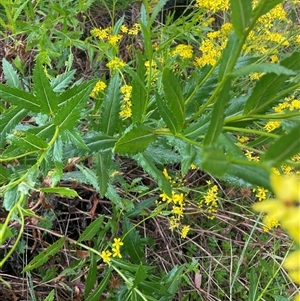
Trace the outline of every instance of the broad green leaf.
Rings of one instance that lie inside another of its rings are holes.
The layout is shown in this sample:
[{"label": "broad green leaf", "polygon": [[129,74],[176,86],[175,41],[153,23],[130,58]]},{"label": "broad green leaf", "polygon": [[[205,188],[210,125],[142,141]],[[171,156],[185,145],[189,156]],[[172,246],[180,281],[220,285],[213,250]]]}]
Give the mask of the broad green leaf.
[{"label": "broad green leaf", "polygon": [[144,267],[143,264],[140,264],[136,273],[135,276],[133,283],[133,287],[137,287],[140,283],[148,277],[147,271]]},{"label": "broad green leaf", "polygon": [[161,12],[165,5],[168,1],[169,0],[159,0],[157,4],[157,2],[154,3],[156,3],[154,8],[151,12],[150,23],[151,24],[156,20],[158,14]]},{"label": "broad green leaf", "polygon": [[90,184],[95,188],[97,192],[99,192],[98,179],[96,173],[92,170],[84,166],[78,165],[77,163],[76,167],[80,170],[84,177],[84,179],[82,178],[81,177],[80,182]]},{"label": "broad green leaf", "polygon": [[227,76],[227,74],[231,72],[233,68],[232,64],[237,62],[234,62],[236,53],[238,50],[239,39],[235,32],[231,32],[228,39],[226,46],[222,54],[219,66],[219,70],[218,77],[219,82],[222,82],[223,78]]},{"label": "broad green leaf", "polygon": [[94,288],[97,277],[97,259],[96,254],[95,254],[92,252],[90,252],[90,262],[86,279],[85,284],[84,294],[84,298],[86,299],[93,288]]},{"label": "broad green leaf", "polygon": [[117,140],[113,137],[108,135],[101,134],[103,133],[91,132],[93,133],[88,133],[85,137],[84,135],[84,140],[86,144],[91,151],[91,152],[104,151],[113,148]]},{"label": "broad green leaf", "polygon": [[[249,114],[253,114],[257,113],[263,109],[267,106],[271,104],[269,100],[273,98],[280,90],[282,86],[286,81],[289,76],[284,74],[277,75],[273,73],[263,75],[260,79],[256,84],[252,92],[245,105],[244,112],[245,115]],[[300,70],[300,63],[299,65],[300,58],[300,52],[294,52],[292,55],[281,61],[280,65],[288,69],[293,70]]]},{"label": "broad green leaf", "polygon": [[132,117],[133,123],[138,123],[143,122],[144,117],[146,112],[147,104],[148,104],[146,92],[146,88],[144,83],[145,75],[146,70],[145,69],[144,60],[142,55],[139,50],[137,53],[137,67],[136,76],[139,78],[133,77],[132,86],[132,93],[131,97],[132,107],[131,106],[132,113]]},{"label": "broad green leaf", "polygon": [[32,94],[28,92],[19,89],[6,86],[2,84],[0,84],[0,98],[12,104],[16,105],[21,109],[26,109],[30,111],[38,113],[41,111],[41,107],[36,97]]},{"label": "broad green leaf", "polygon": [[268,63],[262,63],[260,64],[256,64],[245,66],[241,68],[235,70],[231,73],[232,77],[238,77],[248,75],[255,72],[262,73],[273,73],[277,75],[282,75],[280,74],[289,75],[294,75],[297,73],[284,67],[278,64]]},{"label": "broad green leaf", "polygon": [[0,245],[4,245],[3,244],[5,241],[7,239],[14,236],[13,233],[9,227],[6,227],[4,232],[4,227],[2,226],[4,226],[1,222],[0,225]]},{"label": "broad green leaf", "polygon": [[103,198],[106,193],[108,185],[109,179],[109,175],[108,170],[110,166],[111,162],[111,155],[112,157],[111,151],[107,151],[105,152],[100,152],[96,153],[93,157],[94,163],[94,168],[98,178],[98,183],[101,195]]},{"label": "broad green leaf", "polygon": [[73,95],[73,97],[69,99],[65,102],[63,106],[61,106],[57,112],[53,122],[56,126],[59,126],[61,130],[71,129],[77,124],[83,109],[87,101],[87,99],[93,87],[93,83],[91,82],[86,86],[85,84],[85,89],[81,90],[78,94]]},{"label": "broad green leaf", "polygon": [[76,191],[72,189],[65,187],[43,187],[39,189],[39,190],[45,193],[56,194],[58,194],[63,197],[78,197],[78,195]]},{"label": "broad green leaf", "polygon": [[19,76],[11,64],[4,58],[2,60],[2,65],[3,71],[6,81],[6,82],[9,87],[16,88],[21,90],[22,89],[22,85]]},{"label": "broad green leaf", "polygon": [[153,161],[145,154],[140,153],[134,156],[134,157],[139,165],[157,182],[160,187],[167,195],[171,196],[172,192],[172,190],[171,186],[169,182],[163,174],[155,165]]},{"label": "broad green leaf", "polygon": [[182,125],[177,122],[177,120],[171,111],[158,93],[156,93],[156,101],[159,112],[167,126],[173,134],[175,134],[182,129]]},{"label": "broad green leaf", "polygon": [[124,216],[122,224],[122,232],[127,234],[123,237],[124,247],[128,253],[130,257],[132,262],[135,263],[139,264],[144,256],[144,252],[143,248],[144,246],[140,235],[133,224],[129,221],[129,219]]},{"label": "broad green leaf", "polygon": [[53,91],[51,87],[40,60],[37,60],[35,67],[33,71],[33,90],[35,91],[35,95],[41,107],[41,112],[46,114],[50,114],[52,115],[57,111],[58,107],[58,100],[56,95]]},{"label": "broad green leaf", "polygon": [[207,131],[208,128],[211,115],[204,113],[194,122],[189,124],[189,126],[185,128],[182,134],[186,137],[190,139],[195,139],[199,137],[199,136],[203,136]]},{"label": "broad green leaf", "polygon": [[6,110],[3,114],[0,115],[0,148],[4,148],[6,141],[6,135],[10,133],[15,127],[28,113],[28,111],[24,109],[20,109],[19,107],[10,107],[10,108]]},{"label": "broad green leaf", "polygon": [[43,151],[47,149],[48,145],[46,141],[35,135],[28,132],[16,132],[12,135],[8,135],[8,140],[10,141],[21,149],[28,151]]},{"label": "broad green leaf", "polygon": [[167,105],[169,108],[174,117],[177,121],[178,126],[178,130],[179,132],[182,128],[185,117],[185,107],[183,94],[181,84],[179,80],[174,74],[174,73],[171,69],[165,68],[163,71],[162,79],[164,94]]},{"label": "broad green leaf", "polygon": [[57,254],[63,246],[65,242],[65,237],[61,237],[60,239],[33,258],[27,266],[26,265],[22,272],[26,272],[30,271],[39,267],[48,261],[50,258],[51,257]]},{"label": "broad green leaf", "polygon": [[104,219],[104,215],[102,215],[91,223],[83,232],[80,236],[77,241],[78,243],[84,241],[90,240],[103,228],[104,222],[103,224]]},{"label": "broad green leaf", "polygon": [[107,88],[102,106],[101,107],[101,113],[102,111],[100,122],[100,131],[107,135],[113,135],[117,129],[119,121],[119,115],[121,103],[120,102],[121,98],[120,89],[120,79],[117,73],[111,80]]},{"label": "broad green leaf", "polygon": [[289,159],[293,156],[300,153],[300,125],[299,123],[296,127],[287,134],[281,135],[274,143],[269,146],[265,154],[262,159],[262,161],[266,161],[268,165],[272,166],[276,166],[283,162],[285,160]]},{"label": "broad green leaf", "polygon": [[72,81],[76,72],[76,68],[75,70],[68,71],[64,73],[59,75],[53,79],[50,83],[52,88],[54,92],[59,93],[63,92],[68,86]]},{"label": "broad green leaf", "polygon": [[226,172],[228,168],[229,164],[229,163],[225,154],[224,154],[222,149],[213,147],[208,147],[210,148],[205,148],[202,153],[203,159],[202,166],[201,164],[202,169],[214,176],[218,177],[222,177]]},{"label": "broad green leaf", "polygon": [[257,16],[261,16],[267,13],[277,5],[283,2],[285,0],[262,0],[264,1],[259,1],[257,6],[255,7],[253,11],[254,15],[257,14],[259,15]]},{"label": "broad green leaf", "polygon": [[89,151],[89,149],[85,143],[81,134],[79,130],[73,128],[72,130],[67,130],[62,132],[61,134],[64,141],[68,141],[73,147],[74,145],[76,149],[82,149],[88,151]]},{"label": "broad green leaf", "polygon": [[[126,271],[130,271],[131,272],[136,273],[139,267],[139,264],[134,264],[130,262],[127,260],[118,259],[114,258],[111,258],[111,262],[116,266],[122,270]],[[149,266],[145,264],[144,263],[144,268],[148,271],[152,270],[154,268],[150,266]],[[125,248],[125,245],[124,246]]]},{"label": "broad green leaf", "polygon": [[230,163],[227,170],[226,174],[220,178],[230,183],[244,187],[259,186],[264,187],[269,190],[272,191],[269,181],[269,172],[265,169],[258,162],[257,166],[249,166],[246,158],[244,164],[240,163],[238,164],[234,163]]},{"label": "broad green leaf", "polygon": [[9,179],[10,175],[6,168],[0,164],[0,184],[5,182]]},{"label": "broad green leaf", "polygon": [[85,299],[85,301],[95,301],[99,300],[100,297],[103,292],[106,288],[108,284],[111,277],[111,274],[112,268],[110,265],[104,272],[104,276],[102,279],[100,283],[95,289],[92,294]]},{"label": "broad green leaf", "polygon": [[136,154],[145,150],[150,143],[154,141],[156,137],[153,133],[153,129],[147,127],[143,125],[139,124],[140,125],[135,125],[117,141],[115,145],[114,152],[120,154],[129,155]]},{"label": "broad green leaf", "polygon": [[242,38],[245,30],[248,27],[251,16],[252,8],[252,1],[250,0],[230,0],[231,17],[231,21],[233,25],[235,31],[239,38]]},{"label": "broad green leaf", "polygon": [[217,98],[216,102],[214,104],[210,123],[206,134],[204,140],[204,144],[205,146],[209,146],[215,143],[218,138],[219,135],[222,131],[224,120],[224,113],[226,105],[230,98],[230,94],[231,80],[229,79],[228,78],[218,95]]}]

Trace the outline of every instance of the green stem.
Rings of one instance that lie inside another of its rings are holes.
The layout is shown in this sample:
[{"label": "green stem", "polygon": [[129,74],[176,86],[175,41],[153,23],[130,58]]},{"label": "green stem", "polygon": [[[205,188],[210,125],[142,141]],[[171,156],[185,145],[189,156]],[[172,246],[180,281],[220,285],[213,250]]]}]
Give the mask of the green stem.
[{"label": "green stem", "polygon": [[240,132],[252,134],[256,134],[262,136],[264,136],[272,138],[276,138],[280,137],[278,135],[267,132],[265,132],[258,130],[243,128],[236,127],[224,126],[223,129],[227,131],[236,132]]}]

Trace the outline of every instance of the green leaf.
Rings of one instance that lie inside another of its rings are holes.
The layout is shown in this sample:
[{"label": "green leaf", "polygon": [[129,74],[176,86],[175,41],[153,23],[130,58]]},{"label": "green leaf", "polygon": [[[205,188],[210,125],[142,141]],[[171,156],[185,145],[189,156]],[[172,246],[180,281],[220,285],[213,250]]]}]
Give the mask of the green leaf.
[{"label": "green leaf", "polygon": [[165,68],[163,71],[162,79],[163,87],[166,103],[174,117],[177,121],[178,126],[178,130],[179,132],[182,128],[185,117],[185,107],[183,94],[181,84],[177,77],[175,76],[173,71],[169,68]]},{"label": "green leaf", "polygon": [[239,38],[238,37],[235,32],[231,32],[228,39],[226,46],[222,54],[220,62],[218,77],[219,82],[222,82],[223,78],[228,75],[226,74],[232,71],[232,63],[235,59],[236,51],[238,51]]},{"label": "green leaf", "polygon": [[226,105],[230,98],[230,93],[231,81],[232,80],[228,79],[227,80],[222,88],[218,94],[216,102],[214,104],[210,123],[206,134],[204,140],[204,144],[205,146],[209,146],[215,143],[218,138],[219,135],[222,131],[224,120],[224,113]]},{"label": "green leaf", "polygon": [[160,187],[167,195],[171,196],[172,192],[172,190],[171,186],[169,182],[163,174],[155,165],[151,159],[145,154],[140,153],[134,156],[134,157],[139,165],[143,168],[145,172],[146,172],[157,182]]},{"label": "green leaf", "polygon": [[124,216],[122,224],[122,232],[127,234],[123,237],[124,246],[130,257],[132,262],[135,263],[139,264],[144,257],[144,253],[143,246],[140,234],[139,233],[136,229],[134,225],[129,220],[129,219]]},{"label": "green leaf", "polygon": [[147,102],[146,88],[144,83],[145,75],[146,70],[145,69],[144,60],[142,55],[139,50],[137,53],[137,69],[135,73],[137,77],[133,77],[132,84],[132,91],[131,98],[132,108],[131,106],[132,112],[132,117],[133,123],[139,123],[143,122],[147,107],[148,101]]},{"label": "green leaf", "polygon": [[239,38],[242,38],[245,30],[248,27],[251,16],[252,8],[252,1],[250,0],[230,0],[231,17],[231,21],[233,25],[235,31]]},{"label": "green leaf", "polygon": [[113,135],[117,128],[119,121],[119,115],[121,103],[120,102],[121,97],[120,90],[120,79],[117,73],[111,80],[108,86],[105,94],[103,103],[101,107],[101,110],[100,131],[108,135]]},{"label": "green leaf", "polygon": [[27,272],[39,267],[48,261],[50,258],[51,257],[58,253],[63,246],[65,242],[65,237],[61,237],[60,239],[33,258],[27,266],[26,265],[22,272]]},{"label": "green leaf", "polygon": [[10,140],[13,144],[17,146],[21,149],[28,151],[43,151],[47,149],[48,145],[46,141],[35,135],[28,132],[15,132],[14,135],[8,135],[8,140]]},{"label": "green leaf", "polygon": [[95,254],[92,252],[90,252],[90,264],[88,270],[87,276],[85,281],[84,298],[86,299],[93,288],[94,288],[97,277],[97,259],[96,254]]},{"label": "green leaf", "polygon": [[177,121],[177,120],[168,107],[166,103],[162,100],[161,96],[157,93],[156,94],[156,98],[157,106],[162,117],[167,126],[173,134],[175,134],[179,131],[181,130],[181,126]]},{"label": "green leaf", "polygon": [[[286,81],[289,75],[283,74],[277,75],[273,73],[269,73],[264,75],[256,84],[252,92],[245,105],[244,112],[245,115],[250,114],[256,114],[270,104],[270,100],[276,95]],[[291,56],[281,61],[280,65],[288,69],[293,70],[300,70],[300,63],[299,65],[300,58],[300,52],[294,52]]]},{"label": "green leaf", "polygon": [[10,228],[6,227],[4,233],[4,224],[0,223],[0,245],[2,246],[6,239],[10,238],[14,236],[13,233]]},{"label": "green leaf", "polygon": [[100,283],[90,296],[85,299],[85,301],[95,301],[99,300],[100,297],[103,292],[107,286],[109,282],[111,275],[111,273],[112,269],[110,265],[104,272],[104,276]]},{"label": "green leaf", "polygon": [[229,164],[227,158],[222,149],[218,148],[209,147],[204,149],[202,153],[203,157],[203,163],[202,161],[201,167],[207,172],[217,177],[222,177],[226,172],[228,168]]},{"label": "green leaf", "polygon": [[104,215],[102,215],[91,223],[83,232],[80,236],[77,241],[78,243],[84,241],[91,240],[99,231],[99,230],[103,228],[104,222],[103,224],[104,219]]},{"label": "green leaf", "polygon": [[45,299],[44,301],[53,301],[55,296],[54,293],[55,295],[54,288],[48,295]]},{"label": "green leaf", "polygon": [[76,191],[72,189],[65,187],[43,187],[39,190],[45,193],[58,194],[63,197],[78,197],[78,195]]},{"label": "green leaf", "polygon": [[145,150],[150,143],[154,141],[156,137],[153,133],[153,129],[150,128],[140,124],[136,125],[135,125],[117,141],[114,148],[114,152],[120,154],[129,155],[136,154]]},{"label": "green leaf", "polygon": [[19,77],[17,73],[11,64],[4,58],[2,60],[2,65],[3,71],[6,81],[6,82],[9,87],[16,88],[21,90],[22,89],[22,85]]},{"label": "green leaf", "polygon": [[85,143],[82,136],[81,135],[80,131],[76,129],[71,129],[73,130],[67,130],[62,132],[61,135],[62,135],[74,146],[78,149],[82,149],[87,151],[91,151]]},{"label": "green leaf", "polygon": [[88,85],[83,85],[84,89],[82,90],[77,94],[73,95],[73,97],[69,98],[59,109],[53,121],[53,123],[57,126],[59,126],[61,130],[71,129],[77,124],[83,109],[87,101],[87,99],[92,89],[94,84],[92,80]]},{"label": "green leaf", "polygon": [[188,142],[185,147],[183,154],[182,152],[181,169],[181,173],[182,175],[186,175],[188,171],[191,167],[191,164],[194,163],[195,158],[197,153],[196,147],[190,144]]},{"label": "green leaf", "polygon": [[100,194],[103,198],[105,194],[106,194],[108,185],[109,177],[108,169],[110,165],[111,161],[111,157],[112,155],[110,151],[106,151],[108,152],[100,152],[96,153],[93,157],[94,164],[94,168],[97,175],[99,188],[100,190]]},{"label": "green leaf", "polygon": [[50,114],[52,115],[57,111],[58,107],[58,100],[56,95],[53,91],[47,77],[45,73],[42,65],[39,59],[38,59],[36,63],[35,67],[33,71],[33,82],[34,80],[33,88],[34,92],[35,90],[35,95],[38,100],[41,107],[41,112],[46,114]]},{"label": "green leaf", "polygon": [[254,8],[253,13],[256,14],[258,13],[258,16],[261,16],[267,13],[272,9],[278,4],[282,3],[285,0],[266,0],[262,1],[259,1],[257,6]]},{"label": "green leaf", "polygon": [[37,113],[41,111],[41,107],[36,97],[32,94],[25,91],[20,90],[20,89],[9,87],[2,84],[0,84],[0,98],[10,103],[18,106],[19,108],[28,110]]},{"label": "green leaf", "polygon": [[91,151],[92,152],[103,151],[111,149],[114,147],[117,140],[113,137],[108,135],[105,135],[101,133],[96,132],[92,132],[83,137],[86,144]]},{"label": "green leaf", "polygon": [[147,271],[144,267],[143,264],[140,264],[136,273],[135,276],[133,283],[133,287],[137,287],[141,282],[147,278],[148,274],[147,275]]},{"label": "green leaf", "polygon": [[0,115],[0,148],[4,148],[6,141],[6,135],[10,133],[15,127],[28,113],[28,111],[24,109],[20,109],[19,107],[10,107],[10,108],[6,110],[3,114]]},{"label": "green leaf", "polygon": [[81,171],[81,172],[84,176],[84,179],[80,179],[80,182],[82,182],[90,184],[95,188],[97,192],[99,192],[98,179],[95,172],[92,170],[84,166],[78,165],[75,166]]},{"label": "green leaf", "polygon": [[296,126],[287,134],[280,136],[274,143],[270,145],[262,159],[262,161],[267,163],[268,165],[273,166],[277,166],[285,160],[289,159],[293,156],[300,153],[300,124]]},{"label": "green leaf", "polygon": [[235,70],[231,73],[232,77],[238,77],[247,75],[255,72],[264,73],[273,73],[277,75],[282,75],[280,74],[289,75],[294,75],[297,73],[284,67],[278,64],[268,63],[260,63],[262,64],[258,64],[248,65],[243,67]]},{"label": "green leaf", "polygon": [[10,175],[6,168],[0,164],[0,184],[5,182],[9,179]]},{"label": "green leaf", "polygon": [[63,92],[68,86],[72,81],[76,72],[76,68],[75,70],[68,71],[64,73],[59,75],[53,79],[50,83],[52,88],[54,92],[59,93]]}]

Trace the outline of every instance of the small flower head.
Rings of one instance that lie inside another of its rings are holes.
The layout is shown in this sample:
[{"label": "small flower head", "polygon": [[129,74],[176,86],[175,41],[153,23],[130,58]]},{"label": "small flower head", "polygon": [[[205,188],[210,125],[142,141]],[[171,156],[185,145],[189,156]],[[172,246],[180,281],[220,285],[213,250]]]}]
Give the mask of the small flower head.
[{"label": "small flower head", "polygon": [[186,238],[187,235],[190,229],[190,226],[188,225],[186,225],[182,227],[181,232],[181,238]]},{"label": "small flower head", "polygon": [[119,248],[125,244],[121,241],[121,238],[114,238],[114,243],[111,245],[115,248]]},{"label": "small flower head", "polygon": [[101,252],[101,257],[103,261],[103,262],[107,263],[110,262],[112,254],[109,250],[106,250]]},{"label": "small flower head", "polygon": [[125,62],[123,62],[120,58],[116,57],[115,58],[108,62],[106,65],[110,70],[114,70],[119,69],[125,66],[126,65]]}]

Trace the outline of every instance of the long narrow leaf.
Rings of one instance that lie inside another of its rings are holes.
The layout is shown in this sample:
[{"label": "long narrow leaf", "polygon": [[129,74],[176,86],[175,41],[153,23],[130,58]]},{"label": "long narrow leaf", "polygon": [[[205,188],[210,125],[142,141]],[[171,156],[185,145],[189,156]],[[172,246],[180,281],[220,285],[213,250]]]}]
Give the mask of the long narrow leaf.
[{"label": "long narrow leaf", "polygon": [[6,81],[7,85],[13,88],[22,89],[22,85],[19,77],[17,73],[11,64],[4,58],[3,57],[2,64],[3,71]]}]

